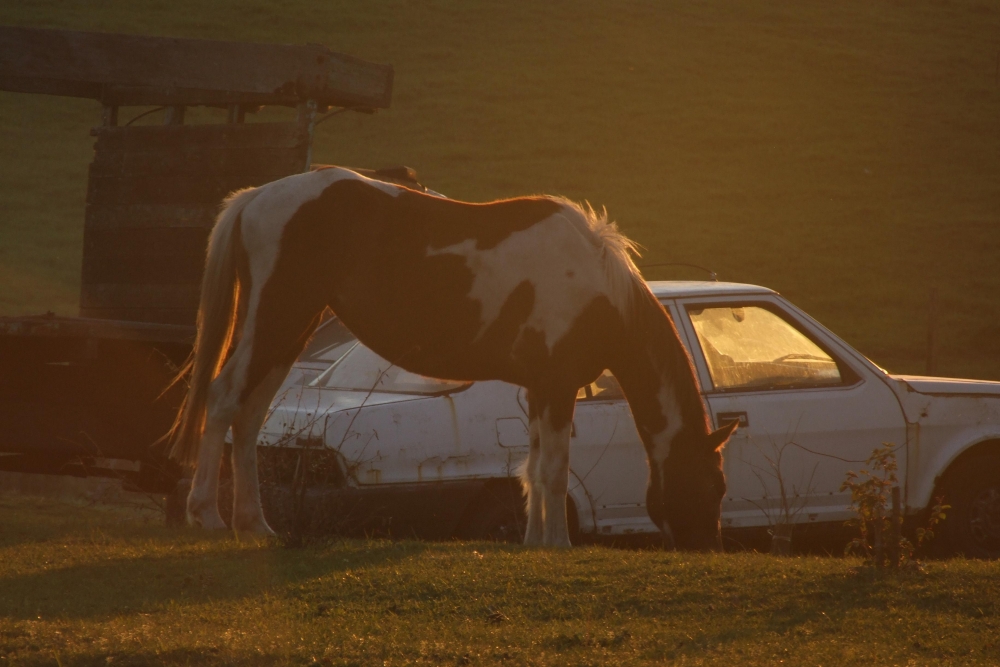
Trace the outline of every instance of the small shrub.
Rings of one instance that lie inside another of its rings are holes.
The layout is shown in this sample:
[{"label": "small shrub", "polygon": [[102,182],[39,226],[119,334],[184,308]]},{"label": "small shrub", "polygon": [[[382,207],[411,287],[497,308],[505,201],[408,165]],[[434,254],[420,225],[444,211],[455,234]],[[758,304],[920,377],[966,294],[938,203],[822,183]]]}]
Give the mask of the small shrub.
[{"label": "small shrub", "polygon": [[950,505],[944,504],[944,497],[940,496],[935,499],[935,505],[931,508],[929,516],[927,518],[925,526],[916,528],[915,535],[918,549],[919,548],[930,542],[935,536],[934,529],[938,524],[946,519],[946,510],[951,509]]},{"label": "small shrub", "polygon": [[[782,464],[782,459],[787,448],[791,446],[799,446],[793,441],[786,442],[780,447],[772,441],[769,453],[754,442],[755,447],[767,465],[758,465],[751,461],[743,461],[758,480],[764,493],[760,500],[744,497],[743,500],[750,502],[765,516],[769,525],[768,532],[771,536],[771,555],[787,556],[791,554],[792,535],[796,518],[806,506],[807,499],[813,491],[813,481],[818,465],[814,466],[807,481],[794,483],[787,479]],[[777,498],[772,498],[769,492],[771,487],[766,478],[772,478],[777,485]],[[776,507],[772,500],[780,501]]]},{"label": "small shrub", "polygon": [[946,518],[946,510],[951,507],[943,503],[943,498],[937,498],[924,527],[918,527],[915,533],[916,545],[901,534],[903,515],[902,511],[893,512],[890,500],[895,488],[898,497],[897,461],[895,454],[895,446],[890,443],[883,443],[882,447],[874,449],[866,462],[870,469],[863,469],[859,472],[849,471],[841,487],[841,491],[850,490],[853,510],[858,515],[847,522],[848,527],[856,528],[860,534],[845,546],[845,554],[856,554],[879,569],[886,567],[895,568],[912,562],[915,550],[933,538],[935,526]]}]

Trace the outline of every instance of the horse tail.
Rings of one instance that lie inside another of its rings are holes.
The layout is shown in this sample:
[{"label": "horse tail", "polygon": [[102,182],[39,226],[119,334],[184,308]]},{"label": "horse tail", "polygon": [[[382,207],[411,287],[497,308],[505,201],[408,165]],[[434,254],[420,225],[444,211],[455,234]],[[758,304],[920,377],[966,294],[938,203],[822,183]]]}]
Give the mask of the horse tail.
[{"label": "horse tail", "polygon": [[225,199],[209,239],[198,310],[196,339],[190,356],[170,386],[190,375],[189,388],[171,428],[164,438],[172,443],[170,456],[184,466],[193,466],[196,460],[204,426],[210,384],[220,371],[230,348],[237,323],[237,303],[240,286],[237,271],[237,261],[239,249],[239,223],[242,211],[261,191],[257,188],[248,188],[233,193]]}]

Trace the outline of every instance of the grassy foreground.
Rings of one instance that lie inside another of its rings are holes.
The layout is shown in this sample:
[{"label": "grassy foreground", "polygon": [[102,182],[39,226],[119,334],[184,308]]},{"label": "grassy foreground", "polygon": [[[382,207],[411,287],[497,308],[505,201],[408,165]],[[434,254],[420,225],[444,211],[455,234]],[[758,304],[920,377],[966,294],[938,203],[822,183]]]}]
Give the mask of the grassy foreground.
[{"label": "grassy foreground", "polygon": [[825,558],[777,559],[752,553],[710,556],[586,547],[564,552],[482,544],[344,541],[297,550],[163,528],[158,517],[132,510],[7,496],[0,499],[0,665],[153,664],[506,664],[806,664],[996,664],[1000,659],[1000,563],[954,561],[929,563],[924,570],[876,578],[852,560]]},{"label": "grassy foreground", "polygon": [[[726,280],[759,283],[779,290],[877,362],[899,373],[924,371],[927,294],[935,285],[940,291],[939,374],[1000,379],[1000,219],[1000,4],[971,0],[953,2],[872,0],[732,3],[575,0],[488,2],[450,0],[365,2],[302,0],[106,0],[26,0],[0,3],[0,24],[268,42],[317,43],[396,67],[393,108],[375,116],[344,114],[318,126],[315,160],[357,166],[411,164],[430,187],[458,198],[480,200],[544,191],[602,204],[646,250],[644,262],[692,262],[713,268]],[[0,314],[77,313],[86,175],[99,109],[95,102],[0,92]],[[703,277],[686,269],[649,269],[648,278]],[[123,122],[143,110],[124,109]],[[139,122],[163,122],[156,113]]]}]

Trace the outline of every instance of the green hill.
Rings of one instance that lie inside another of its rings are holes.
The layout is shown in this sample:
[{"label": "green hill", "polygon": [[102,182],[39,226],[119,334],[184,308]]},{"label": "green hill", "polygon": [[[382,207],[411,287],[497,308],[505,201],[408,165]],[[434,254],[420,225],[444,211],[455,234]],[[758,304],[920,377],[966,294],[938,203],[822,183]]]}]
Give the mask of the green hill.
[{"label": "green hill", "polygon": [[[374,117],[345,113],[319,126],[315,160],[363,167],[404,163],[416,168],[428,186],[457,198],[480,200],[536,192],[556,193],[602,205],[646,248],[644,262],[690,262],[714,268],[723,279],[759,283],[779,290],[878,362],[898,372],[923,372],[928,291],[936,285],[941,296],[939,373],[1000,379],[1000,8],[994,3],[819,2],[731,4],[689,3],[675,9],[658,2],[395,2],[365,3],[249,0],[79,3],[53,0],[0,4],[0,23],[176,36],[321,44],[396,67],[393,108]],[[77,302],[86,171],[99,110],[94,102],[2,93],[0,102],[0,314],[18,314],[49,309],[73,315]],[[698,277],[682,269],[652,269],[649,278]]]}]

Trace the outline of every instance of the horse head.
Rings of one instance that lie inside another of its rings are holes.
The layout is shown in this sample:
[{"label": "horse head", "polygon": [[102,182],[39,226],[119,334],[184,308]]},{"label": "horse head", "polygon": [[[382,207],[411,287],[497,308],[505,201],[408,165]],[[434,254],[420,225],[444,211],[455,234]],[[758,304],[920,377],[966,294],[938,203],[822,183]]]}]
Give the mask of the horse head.
[{"label": "horse head", "polygon": [[708,434],[687,426],[676,434],[671,443],[667,457],[661,460],[650,459],[650,478],[647,493],[647,509],[650,517],[677,549],[699,551],[721,551],[721,503],[726,491],[726,482],[722,467],[721,449],[738,425],[734,422]]}]

